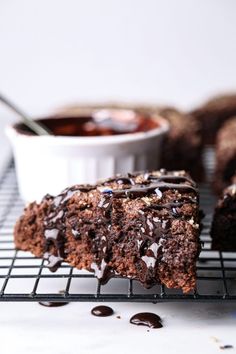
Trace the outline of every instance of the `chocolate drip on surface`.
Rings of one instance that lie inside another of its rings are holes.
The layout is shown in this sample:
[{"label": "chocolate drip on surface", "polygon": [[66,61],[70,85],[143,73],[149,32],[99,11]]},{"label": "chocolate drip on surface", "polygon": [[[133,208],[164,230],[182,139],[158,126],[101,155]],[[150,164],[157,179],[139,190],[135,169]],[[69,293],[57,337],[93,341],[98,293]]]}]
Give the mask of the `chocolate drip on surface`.
[{"label": "chocolate drip on surface", "polygon": [[102,306],[97,306],[95,307],[91,310],[91,314],[95,315],[93,316],[103,317],[107,317],[113,315],[114,312],[112,308],[107,306],[101,305]]},{"label": "chocolate drip on surface", "polygon": [[[90,111],[90,115],[81,115],[81,112],[74,116],[66,113],[36,120],[45,126],[56,136],[110,136],[122,134],[130,134],[149,131],[159,127],[159,122],[148,114],[142,114],[133,110],[121,109],[108,109],[95,110],[91,108]],[[29,135],[36,135],[22,123],[19,123],[14,126],[21,133]]]},{"label": "chocolate drip on surface", "polygon": [[223,345],[219,347],[219,348],[223,350],[226,349],[230,349],[234,348],[233,345]]},{"label": "chocolate drip on surface", "polygon": [[39,302],[40,305],[46,307],[59,307],[64,306],[68,304],[68,302],[57,302],[43,301],[44,302]]},{"label": "chocolate drip on surface", "polygon": [[138,313],[131,317],[130,322],[131,323],[136,325],[140,325],[147,326],[150,328],[162,328],[163,326],[161,322],[162,321],[160,317],[157,315],[153,313],[145,312],[141,313]]}]

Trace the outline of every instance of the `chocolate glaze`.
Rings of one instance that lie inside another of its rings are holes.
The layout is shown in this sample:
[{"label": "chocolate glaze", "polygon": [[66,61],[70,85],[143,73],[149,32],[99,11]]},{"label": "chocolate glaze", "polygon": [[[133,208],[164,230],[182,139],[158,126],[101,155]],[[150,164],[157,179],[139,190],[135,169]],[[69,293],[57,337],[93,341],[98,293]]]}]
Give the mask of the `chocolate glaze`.
[{"label": "chocolate glaze", "polygon": [[[91,116],[67,117],[63,116],[55,116],[37,120],[49,129],[54,135],[65,136],[96,136],[113,135],[143,132],[157,128],[159,126],[158,122],[149,116],[136,113],[134,111],[122,110],[102,110],[93,113]],[[25,134],[35,135],[34,133],[22,123],[16,125],[17,130]]]},{"label": "chocolate glaze", "polygon": [[234,348],[233,345],[224,345],[219,347],[221,348],[220,349],[224,350],[225,349],[230,349]]},{"label": "chocolate glaze", "polygon": [[138,313],[131,317],[130,322],[131,323],[136,325],[140,325],[147,326],[151,328],[162,328],[163,326],[161,322],[162,321],[160,317],[157,315],[153,313],[145,312],[141,313]]},{"label": "chocolate glaze", "polygon": [[141,185],[137,187],[132,187],[128,189],[122,189],[113,191],[114,197],[125,197],[134,198],[141,197],[143,196],[153,194],[157,189],[157,196],[160,190],[161,191],[165,191],[171,189],[175,189],[184,192],[192,192],[196,194],[198,193],[196,188],[192,186],[182,183],[183,184],[167,183],[160,181],[161,182],[152,183],[148,185]]},{"label": "chocolate glaze", "polygon": [[68,302],[57,302],[43,301],[44,302],[39,302],[40,305],[47,307],[59,307],[64,306],[68,304]]},{"label": "chocolate glaze", "polygon": [[[140,224],[138,225],[137,240],[137,244],[140,254],[145,276],[148,279],[147,274],[155,268],[156,261],[162,252],[162,247],[163,237],[167,237],[170,232],[171,224],[172,219],[186,219],[187,217],[181,213],[181,209],[186,203],[195,205],[198,201],[198,194],[195,183],[187,176],[179,175],[175,172],[169,173],[162,169],[158,174],[145,172],[140,180],[139,174],[129,174],[125,176],[117,176],[95,186],[87,185],[76,185],[63,191],[62,193],[54,198],[48,195],[44,198],[51,200],[51,204],[48,216],[44,219],[44,235],[46,240],[44,257],[48,262],[48,266],[51,271],[56,271],[65,257],[64,251],[65,233],[65,217],[67,213],[67,202],[73,197],[75,193],[86,192],[96,189],[100,192],[101,196],[97,206],[102,212],[103,221],[107,226],[107,232],[97,238],[97,246],[91,249],[94,255],[94,259],[91,265],[91,269],[102,285],[115,275],[109,267],[109,258],[110,250],[107,237],[112,227],[112,211],[114,199],[121,198],[141,198],[151,195],[157,196],[160,201],[165,191],[170,190],[174,190],[188,194],[184,196],[181,196],[175,201],[154,204],[144,206],[142,210],[139,210],[140,216]],[[154,210],[161,210],[165,208],[165,213],[160,217],[155,217]],[[122,183],[122,189],[114,188],[106,184],[115,182],[118,186]],[[80,238],[80,230],[71,230],[75,238]],[[149,287],[152,285],[151,280],[146,280],[145,286]],[[97,237],[95,228],[93,238]],[[136,177],[140,182],[135,182]]]},{"label": "chocolate glaze", "polygon": [[76,193],[89,191],[94,187],[87,185],[76,185],[66,189],[60,194],[54,198],[50,196],[46,195],[45,199],[51,198],[53,201],[51,205],[49,215],[45,218],[44,223],[44,235],[46,240],[45,244],[45,248],[44,259],[48,262],[47,267],[54,273],[60,266],[65,256],[64,251],[65,216],[67,209],[66,205],[68,200]]},{"label": "chocolate glaze", "polygon": [[114,312],[112,308],[107,306],[101,305],[102,306],[98,306],[94,307],[91,311],[91,314],[95,315],[93,316],[105,317],[113,315]]},{"label": "chocolate glaze", "polygon": [[[129,174],[126,176],[119,176],[106,180],[104,184],[115,182],[121,184],[117,181],[121,181],[128,186],[124,189],[109,190],[105,189],[101,198],[101,203],[99,206],[105,210],[106,215],[109,215],[108,220],[111,224],[112,203],[114,198],[126,197],[131,198],[144,197],[151,194],[156,194],[160,199],[162,196],[162,192],[169,190],[177,190],[181,192],[192,193],[176,202],[148,206],[142,210],[152,209],[161,209],[165,208],[169,213],[169,218],[166,217],[162,220],[149,219],[144,215],[140,214],[140,219],[142,220],[142,224],[140,231],[141,240],[137,239],[139,246],[141,252],[145,253],[141,258],[146,268],[146,274],[151,270],[149,269],[154,269],[157,258],[161,251],[161,236],[170,232],[170,219],[173,218],[186,218],[178,209],[186,203],[195,204],[198,202],[198,191],[194,182],[187,176],[170,175],[163,169],[158,176],[147,172],[144,176],[148,184],[138,183],[135,184],[135,178],[139,174]],[[105,284],[113,275],[108,266],[107,265],[106,258],[108,249],[106,246],[106,253],[102,255],[101,253],[99,258],[92,267],[95,271],[95,275],[98,277],[101,284]],[[150,280],[145,283],[146,288],[153,285]],[[194,197],[190,195],[194,193]],[[147,242],[149,239],[149,246]]]}]

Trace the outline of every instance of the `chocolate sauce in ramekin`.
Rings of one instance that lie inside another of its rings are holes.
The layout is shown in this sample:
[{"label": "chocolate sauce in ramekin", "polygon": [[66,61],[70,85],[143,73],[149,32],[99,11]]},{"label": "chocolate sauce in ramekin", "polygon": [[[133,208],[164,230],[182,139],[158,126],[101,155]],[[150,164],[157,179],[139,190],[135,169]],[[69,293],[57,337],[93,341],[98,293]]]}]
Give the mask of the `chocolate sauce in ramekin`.
[{"label": "chocolate sauce in ramekin", "polygon": [[[52,132],[53,135],[58,136],[105,136],[145,132],[158,128],[160,124],[154,118],[147,115],[141,114],[131,110],[108,110],[104,109],[93,113],[89,116],[53,116],[35,120],[41,123]],[[31,130],[22,123],[19,123],[14,126],[19,132],[27,135],[35,135]]]}]

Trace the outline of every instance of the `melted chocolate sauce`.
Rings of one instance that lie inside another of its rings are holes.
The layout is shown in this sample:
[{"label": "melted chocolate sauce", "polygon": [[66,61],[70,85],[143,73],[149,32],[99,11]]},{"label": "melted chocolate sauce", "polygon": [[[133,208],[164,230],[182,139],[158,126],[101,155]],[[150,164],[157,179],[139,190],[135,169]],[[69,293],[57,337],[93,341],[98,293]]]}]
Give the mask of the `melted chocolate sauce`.
[{"label": "melted chocolate sauce", "polygon": [[[120,198],[127,197],[131,198],[142,197],[153,194],[161,200],[164,191],[169,190],[175,190],[184,192],[188,194],[175,201],[174,201],[147,206],[140,210],[140,218],[137,228],[137,244],[143,264],[146,268],[146,272],[151,271],[155,266],[157,260],[162,251],[163,241],[170,231],[171,223],[171,219],[176,218],[181,218],[186,219],[179,209],[186,203],[193,204],[197,203],[198,199],[198,193],[195,185],[189,177],[168,174],[165,170],[161,170],[159,174],[155,175],[151,173],[144,173],[145,185],[143,182],[135,184],[135,179],[139,174],[130,174],[109,179],[97,186],[78,185],[68,188],[56,197],[46,196],[47,200],[52,200],[48,215],[44,221],[44,235],[46,240],[44,257],[48,262],[48,266],[51,271],[56,271],[65,257],[64,251],[65,233],[65,217],[67,213],[67,202],[73,197],[75,193],[88,192],[96,188],[101,194],[97,207],[101,209],[103,222],[107,225],[107,234],[98,237],[96,245],[92,251],[94,258],[91,267],[95,274],[101,284],[105,284],[114,274],[108,265],[110,252],[107,235],[110,231],[112,226],[112,208],[114,198]],[[153,212],[157,210],[167,209],[162,216],[157,217],[151,213],[144,213],[149,210]],[[121,189],[111,189],[109,182],[116,182],[125,186]],[[80,230],[72,229],[72,233],[75,238],[80,236]],[[97,238],[96,229],[93,229],[93,238]]]},{"label": "melted chocolate sauce", "polygon": [[145,312],[141,313],[139,313],[134,315],[130,320],[130,323],[137,325],[141,325],[150,327],[151,328],[162,328],[163,326],[161,322],[162,321],[160,317],[157,315],[153,313]]},{"label": "melted chocolate sauce", "polygon": [[113,192],[114,197],[124,197],[135,198],[144,196],[152,194],[157,190],[157,195],[160,191],[164,191],[168,190],[173,189],[184,192],[192,192],[196,194],[198,193],[197,189],[194,187],[190,185],[184,184],[167,183],[160,181],[161,182],[152,183],[148,185],[140,185],[137,187],[132,187],[128,189],[122,189],[118,190],[118,189]]},{"label": "melted chocolate sauce", "polygon": [[114,312],[112,308],[107,306],[98,306],[94,307],[91,311],[91,314],[95,315],[93,316],[105,317],[113,315]]},{"label": "melted chocolate sauce", "polygon": [[55,302],[45,301],[43,302],[39,302],[40,305],[47,307],[59,307],[64,306],[68,304],[68,302]]},{"label": "melted chocolate sauce", "polygon": [[[113,135],[143,132],[157,128],[159,126],[158,122],[149,116],[136,113],[130,110],[114,110],[101,110],[96,112],[90,116],[79,116],[75,117],[55,116],[37,120],[50,130],[54,135],[65,136],[98,136]],[[34,135],[34,133],[22,123],[16,125],[17,130],[26,134]]]}]

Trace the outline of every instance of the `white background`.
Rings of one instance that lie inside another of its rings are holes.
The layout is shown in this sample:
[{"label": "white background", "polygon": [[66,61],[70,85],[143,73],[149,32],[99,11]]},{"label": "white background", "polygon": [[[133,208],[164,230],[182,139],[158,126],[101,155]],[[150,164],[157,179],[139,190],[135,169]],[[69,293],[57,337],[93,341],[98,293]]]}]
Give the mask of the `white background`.
[{"label": "white background", "polygon": [[[235,21],[236,7],[235,0],[107,0],[0,0],[0,90],[14,100],[29,113],[37,115],[69,102],[119,100],[175,104],[184,108],[190,108],[200,103],[209,96],[215,93],[236,90],[235,64],[236,60],[236,25]],[[0,129],[13,116],[0,106]]]},{"label": "white background", "polygon": [[[176,104],[187,109],[199,104],[210,95],[223,91],[232,91],[236,89],[236,4],[235,0],[110,0],[0,0],[0,89],[28,112],[37,115],[69,102],[119,100]],[[89,314],[90,304],[72,304],[67,307],[55,309],[42,308],[35,304],[2,304],[0,306],[0,345],[4,353],[90,353],[132,353],[132,344],[137,353],[215,353],[220,352],[219,345],[212,336],[219,338],[222,344],[235,344],[236,305],[171,304],[151,305],[115,305],[116,310],[122,316],[122,320],[109,319],[103,320],[91,318]],[[128,317],[138,310],[154,310],[165,318],[166,327],[159,331],[147,332],[145,328],[135,328],[128,325]],[[8,149],[3,133],[4,125],[15,117],[0,106],[0,165]]]}]

